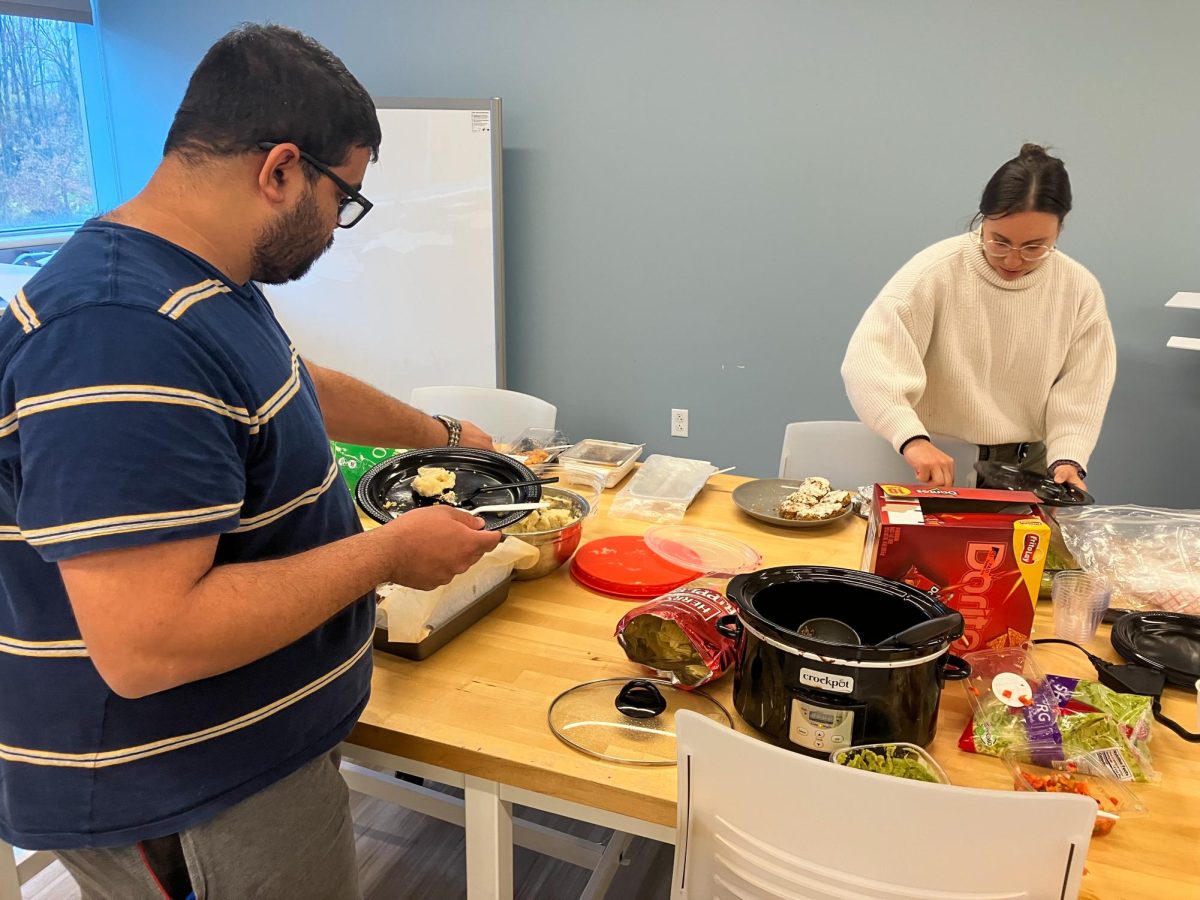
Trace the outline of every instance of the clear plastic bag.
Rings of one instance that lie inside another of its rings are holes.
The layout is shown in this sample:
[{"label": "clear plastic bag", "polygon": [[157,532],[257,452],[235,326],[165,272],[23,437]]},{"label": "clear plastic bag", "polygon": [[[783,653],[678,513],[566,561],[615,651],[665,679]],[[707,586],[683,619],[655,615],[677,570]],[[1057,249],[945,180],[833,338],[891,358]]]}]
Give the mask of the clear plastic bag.
[{"label": "clear plastic bag", "polygon": [[717,469],[707,461],[652,455],[645,462],[630,482],[615,498],[610,511],[611,516],[639,519],[659,523],[672,523],[681,521],[693,499]]},{"label": "clear plastic bag", "polygon": [[1128,506],[1099,506],[1057,511],[1057,519],[1068,548],[1081,568],[1106,580],[1114,587],[1112,606],[1137,610],[1152,609],[1200,615],[1200,511]]}]

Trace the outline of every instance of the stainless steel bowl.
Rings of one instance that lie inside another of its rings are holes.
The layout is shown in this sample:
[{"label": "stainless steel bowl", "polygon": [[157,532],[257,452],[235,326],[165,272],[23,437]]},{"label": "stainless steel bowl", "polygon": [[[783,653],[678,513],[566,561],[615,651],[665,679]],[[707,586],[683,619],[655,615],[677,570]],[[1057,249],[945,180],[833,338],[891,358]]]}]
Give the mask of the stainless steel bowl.
[{"label": "stainless steel bowl", "polygon": [[590,511],[590,505],[585,499],[572,491],[550,486],[543,486],[542,499],[562,499],[571,502],[571,510],[576,518],[561,528],[544,531],[508,534],[507,537],[520,540],[536,548],[539,554],[537,562],[531,567],[514,571],[514,580],[528,580],[541,577],[555,571],[571,558],[581,542],[583,524]]}]

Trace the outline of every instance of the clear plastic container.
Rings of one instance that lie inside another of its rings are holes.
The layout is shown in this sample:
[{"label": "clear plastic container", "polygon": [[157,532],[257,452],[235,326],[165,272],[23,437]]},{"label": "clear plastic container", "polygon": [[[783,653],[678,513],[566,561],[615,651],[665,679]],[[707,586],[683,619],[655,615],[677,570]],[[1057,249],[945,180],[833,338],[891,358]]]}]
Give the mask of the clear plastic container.
[{"label": "clear plastic container", "polygon": [[645,445],[639,444],[631,444],[593,439],[587,439],[572,446],[562,453],[562,458],[592,465],[605,466],[618,468],[639,457]]},{"label": "clear plastic container", "polygon": [[643,464],[637,473],[615,499],[610,511],[613,516],[640,519],[658,523],[673,523],[681,520],[691,502],[707,481],[717,470],[710,462],[659,455],[652,455]]},{"label": "clear plastic container", "polygon": [[1105,774],[1102,767],[1090,761],[1087,756],[1065,761],[1056,761],[1050,766],[1039,765],[1028,760],[1036,754],[1033,748],[1014,748],[1004,752],[1001,757],[1012,773],[1015,790],[1045,793],[1071,793],[1090,797],[1097,802],[1097,816],[1092,836],[1101,836],[1110,833],[1119,819],[1146,814],[1146,808],[1134,792],[1124,783]]},{"label": "clear plastic container", "polygon": [[571,445],[563,432],[550,428],[531,427],[526,429],[510,441],[498,443],[496,449],[516,458],[526,465],[531,467],[542,464],[553,463],[561,453]]},{"label": "clear plastic container", "polygon": [[556,477],[559,481],[552,486],[567,490],[579,495],[589,504],[588,518],[596,516],[605,484],[605,478],[593,468],[563,464],[543,464],[530,467],[538,477]]},{"label": "clear plastic container", "polygon": [[[924,748],[911,743],[893,742],[854,746],[838,750],[831,754],[830,760],[836,764],[919,781],[949,785],[951,781],[937,762]],[[901,771],[880,771],[880,767],[886,768],[891,760],[902,761]],[[867,758],[872,764],[865,768],[850,763],[866,754],[873,754]],[[926,773],[929,777],[916,777],[914,770]],[[915,774],[903,774],[905,769]]]}]

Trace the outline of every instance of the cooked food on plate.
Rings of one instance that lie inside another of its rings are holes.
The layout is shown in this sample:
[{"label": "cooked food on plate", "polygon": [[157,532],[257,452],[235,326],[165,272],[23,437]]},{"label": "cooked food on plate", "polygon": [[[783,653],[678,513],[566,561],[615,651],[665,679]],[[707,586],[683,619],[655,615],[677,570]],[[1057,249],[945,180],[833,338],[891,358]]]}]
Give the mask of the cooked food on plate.
[{"label": "cooked food on plate", "polygon": [[417,476],[413,479],[410,485],[412,491],[424,497],[431,498],[438,498],[443,502],[453,504],[456,500],[453,490],[456,482],[455,473],[441,467],[425,466],[419,468]]},{"label": "cooked food on plate", "polygon": [[839,514],[850,505],[852,493],[848,491],[833,490],[828,480],[818,476],[811,476],[804,479],[796,490],[790,494],[780,503],[778,511],[780,516],[787,519],[816,521],[831,518]]}]

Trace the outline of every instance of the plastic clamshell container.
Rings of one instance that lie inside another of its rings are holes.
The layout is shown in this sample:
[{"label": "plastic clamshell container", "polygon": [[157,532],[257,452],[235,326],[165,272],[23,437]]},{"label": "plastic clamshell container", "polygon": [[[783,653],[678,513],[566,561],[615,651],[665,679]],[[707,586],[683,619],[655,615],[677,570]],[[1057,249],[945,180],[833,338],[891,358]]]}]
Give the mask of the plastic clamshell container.
[{"label": "plastic clamshell container", "polygon": [[576,444],[561,453],[560,457],[563,461],[570,460],[591,465],[619,468],[637,459],[641,455],[644,445],[605,441],[594,439],[587,439]]},{"label": "plastic clamshell container", "polygon": [[[1054,767],[1042,766],[1029,761],[1031,748],[1015,747],[1004,752],[1001,757],[1011,772],[1015,790],[1044,793],[1075,793],[1093,798],[1098,804],[1097,816],[1092,836],[1101,836],[1110,833],[1120,819],[1146,814],[1146,807],[1126,783],[1113,779],[1097,767],[1087,763],[1086,759],[1055,762]],[[1050,778],[1057,787],[1045,786],[1039,787],[1037,781]]]},{"label": "plastic clamshell container", "polygon": [[[915,744],[903,742],[895,742],[853,746],[837,750],[831,754],[830,760],[836,764],[845,766],[861,752],[870,751],[881,756],[886,756],[890,748],[893,758],[911,760],[920,764],[936,779],[936,783],[950,785],[951,781],[936,760],[923,748]],[[908,779],[916,781],[920,779]]]}]

